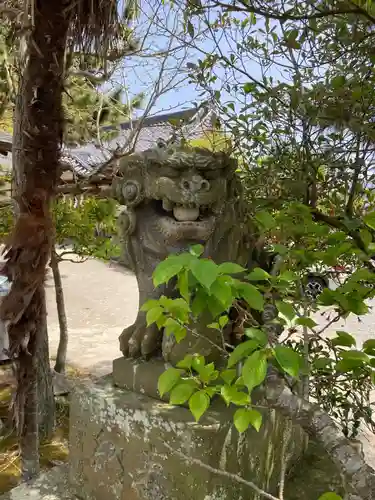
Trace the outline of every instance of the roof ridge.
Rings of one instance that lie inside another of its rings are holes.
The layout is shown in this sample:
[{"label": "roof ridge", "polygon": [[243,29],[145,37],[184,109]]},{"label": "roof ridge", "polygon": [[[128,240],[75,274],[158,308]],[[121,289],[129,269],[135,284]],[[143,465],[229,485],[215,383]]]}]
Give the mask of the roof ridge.
[{"label": "roof ridge", "polygon": [[179,115],[182,119],[186,115],[192,115],[187,118],[194,120],[195,116],[203,109],[201,108],[206,108],[208,113],[210,107],[208,101],[203,101],[198,105],[194,107],[183,109],[169,113],[163,113],[150,116],[142,117],[119,123],[117,126],[113,125],[102,126],[102,130],[108,131],[115,130],[119,128],[122,130],[126,130],[134,127],[140,122],[142,122],[142,128],[149,127],[177,118],[178,119]]}]

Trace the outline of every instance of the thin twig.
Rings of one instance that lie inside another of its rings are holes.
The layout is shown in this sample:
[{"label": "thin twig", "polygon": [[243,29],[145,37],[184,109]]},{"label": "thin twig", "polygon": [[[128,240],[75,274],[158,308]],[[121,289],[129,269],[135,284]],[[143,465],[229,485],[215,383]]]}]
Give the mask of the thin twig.
[{"label": "thin twig", "polygon": [[190,457],[182,452],[174,449],[167,443],[163,441],[164,446],[171,452],[177,455],[181,458],[193,464],[197,465],[210,472],[217,475],[228,478],[236,482],[247,486],[255,491],[259,495],[270,500],[280,500],[280,498],[274,496],[268,493],[261,489],[252,482],[246,480],[240,476],[236,474],[223,470],[215,468],[209,465],[198,459]]}]

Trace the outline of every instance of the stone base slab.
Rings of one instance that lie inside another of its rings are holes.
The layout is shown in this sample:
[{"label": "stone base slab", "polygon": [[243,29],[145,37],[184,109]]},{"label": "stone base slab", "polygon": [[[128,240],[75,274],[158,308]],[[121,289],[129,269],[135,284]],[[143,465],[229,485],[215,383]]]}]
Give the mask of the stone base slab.
[{"label": "stone base slab", "polygon": [[170,400],[166,394],[162,399],[159,393],[157,387],[159,377],[171,365],[160,359],[152,359],[148,361],[140,360],[135,360],[123,357],[113,360],[113,372],[112,374],[114,385],[120,388],[124,389],[167,402]]},{"label": "stone base slab", "polygon": [[[214,468],[237,474],[253,482],[270,493],[276,493],[279,479],[284,430],[291,423],[271,410],[263,409],[263,424],[259,433],[251,429],[242,434],[238,433],[232,423],[233,411],[223,406],[209,410],[199,423],[195,422],[188,409],[173,406],[146,396],[115,388],[112,380],[108,378],[99,383],[78,386],[72,395],[70,415],[70,482],[82,500],[252,500],[259,499],[250,488],[188,462],[172,451],[181,451],[185,456],[197,459]],[[294,427],[287,448],[291,463],[296,463],[302,452],[304,437],[300,429]],[[172,450],[165,447],[166,442]]]},{"label": "stone base slab", "polygon": [[68,482],[68,470],[66,465],[55,467],[48,471],[43,473],[36,479],[27,483],[23,483],[13,489],[9,492],[0,496],[0,500],[80,500],[71,491]]}]

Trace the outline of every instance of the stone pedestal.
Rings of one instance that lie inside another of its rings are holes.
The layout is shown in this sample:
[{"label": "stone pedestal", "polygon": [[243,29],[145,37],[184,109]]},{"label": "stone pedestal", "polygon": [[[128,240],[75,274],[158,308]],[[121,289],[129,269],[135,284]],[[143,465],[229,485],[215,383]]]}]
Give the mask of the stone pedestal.
[{"label": "stone pedestal", "polygon": [[[271,493],[276,493],[280,474],[281,458],[285,428],[291,424],[272,410],[263,409],[263,425],[258,434],[254,429],[240,435],[232,425],[232,411],[221,404],[215,406],[196,424],[188,409],[173,406],[147,396],[114,387],[111,377],[98,384],[77,387],[72,397],[70,419],[70,483],[83,500],[254,500],[259,498],[250,488],[196,464],[188,462],[177,453],[199,460],[210,467],[239,475]],[[300,429],[294,428],[287,447],[291,463],[296,463],[302,452],[304,437]]]}]

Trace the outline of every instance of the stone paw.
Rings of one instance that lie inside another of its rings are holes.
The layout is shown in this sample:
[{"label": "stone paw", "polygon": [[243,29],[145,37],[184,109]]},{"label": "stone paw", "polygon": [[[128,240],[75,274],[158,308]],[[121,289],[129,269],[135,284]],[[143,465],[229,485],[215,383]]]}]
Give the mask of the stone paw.
[{"label": "stone paw", "polygon": [[144,357],[147,358],[154,354],[160,348],[161,344],[162,335],[161,333],[155,324],[148,326],[147,327],[145,322],[135,322],[134,324],[124,329],[119,338],[120,344],[120,349],[125,357],[136,358]]}]

